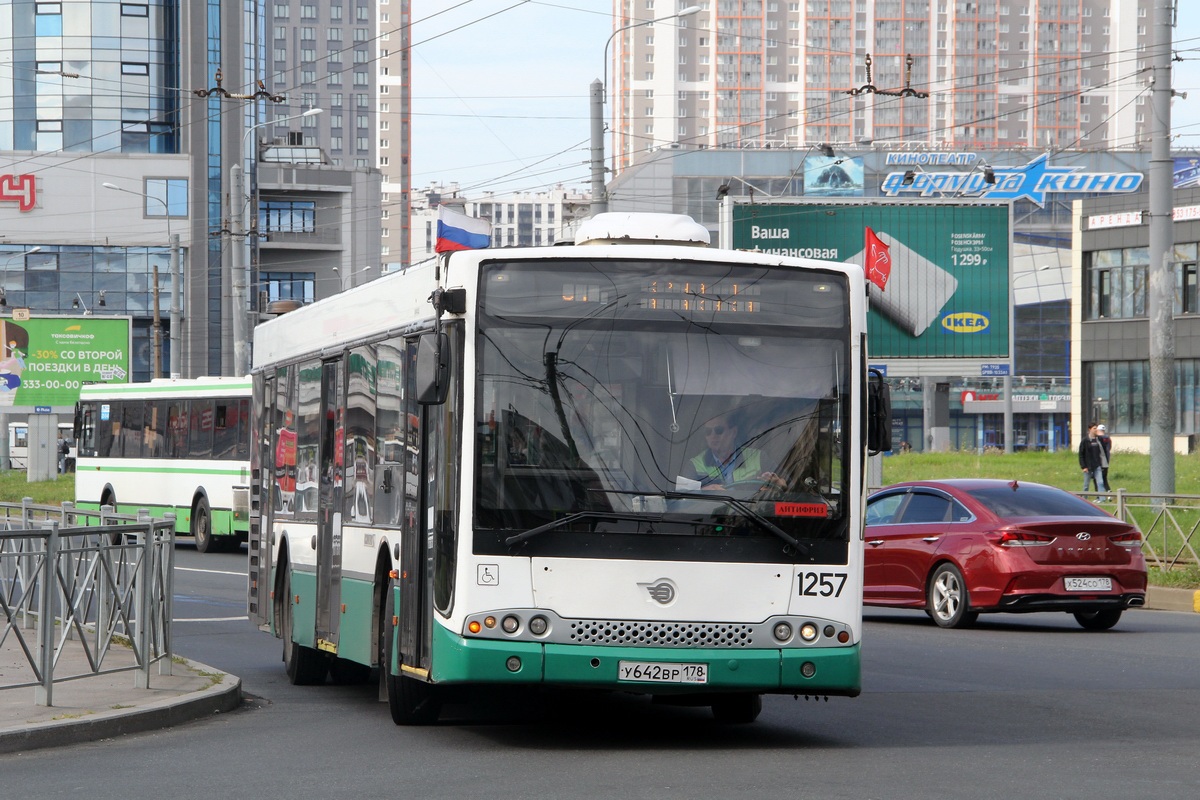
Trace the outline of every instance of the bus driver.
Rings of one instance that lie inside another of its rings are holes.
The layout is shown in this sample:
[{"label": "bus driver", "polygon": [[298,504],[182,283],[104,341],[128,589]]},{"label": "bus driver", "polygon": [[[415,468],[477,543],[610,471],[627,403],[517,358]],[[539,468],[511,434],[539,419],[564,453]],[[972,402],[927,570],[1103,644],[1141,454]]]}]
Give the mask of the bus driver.
[{"label": "bus driver", "polygon": [[774,472],[763,470],[761,451],[749,446],[738,446],[738,423],[733,413],[721,413],[712,418],[704,425],[704,434],[707,447],[705,451],[693,457],[688,464],[691,474],[686,477],[698,482],[703,490],[724,491],[736,484],[747,482],[760,482],[778,489],[786,488],[786,482]]}]

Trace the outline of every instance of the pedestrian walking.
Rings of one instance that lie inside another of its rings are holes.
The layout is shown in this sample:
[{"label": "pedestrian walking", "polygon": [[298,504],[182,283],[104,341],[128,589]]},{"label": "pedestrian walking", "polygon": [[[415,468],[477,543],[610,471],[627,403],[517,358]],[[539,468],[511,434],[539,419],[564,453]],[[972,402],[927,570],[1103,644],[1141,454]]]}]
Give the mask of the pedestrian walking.
[{"label": "pedestrian walking", "polygon": [[1090,485],[1094,483],[1097,492],[1104,491],[1104,479],[1103,475],[1104,453],[1103,447],[1098,438],[1097,424],[1093,423],[1089,426],[1087,434],[1080,443],[1078,451],[1079,466],[1083,472],[1083,492],[1088,492]]},{"label": "pedestrian walking", "polygon": [[1096,425],[1097,437],[1103,447],[1103,454],[1102,473],[1104,485],[1104,490],[1108,492],[1112,491],[1111,485],[1109,481],[1109,474],[1112,458],[1112,441],[1109,435],[1105,424]]}]

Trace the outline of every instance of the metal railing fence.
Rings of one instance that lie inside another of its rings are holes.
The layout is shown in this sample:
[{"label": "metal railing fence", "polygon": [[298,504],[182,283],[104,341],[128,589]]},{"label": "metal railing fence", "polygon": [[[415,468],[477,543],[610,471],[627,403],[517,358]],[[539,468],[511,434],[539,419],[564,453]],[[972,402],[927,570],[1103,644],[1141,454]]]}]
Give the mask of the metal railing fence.
[{"label": "metal railing fence", "polygon": [[1101,506],[1120,519],[1138,527],[1143,539],[1142,549],[1149,565],[1167,571],[1179,567],[1200,564],[1196,546],[1197,533],[1200,529],[1200,495],[1162,495],[1131,493],[1121,488],[1114,492],[1078,493],[1083,497]]},{"label": "metal railing fence", "polygon": [[[59,506],[36,505],[28,497],[19,504],[0,502],[0,649],[15,642],[28,668],[19,672],[16,682],[0,683],[0,690],[34,687],[36,704],[52,707],[54,682],[131,670],[135,688],[149,688],[151,667],[157,664],[160,676],[172,674],[171,630],[172,578],[174,562],[175,522],[173,515],[153,520],[145,510],[134,516],[116,514],[108,505],[97,512],[77,510],[69,501]],[[87,671],[66,675],[55,672],[67,647],[83,648]]]}]

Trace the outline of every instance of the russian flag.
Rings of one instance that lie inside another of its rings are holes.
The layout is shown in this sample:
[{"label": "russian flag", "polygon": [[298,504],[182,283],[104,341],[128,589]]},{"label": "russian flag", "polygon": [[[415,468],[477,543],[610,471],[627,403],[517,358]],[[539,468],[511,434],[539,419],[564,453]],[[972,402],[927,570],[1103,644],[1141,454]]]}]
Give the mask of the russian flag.
[{"label": "russian flag", "polygon": [[436,253],[487,248],[491,241],[491,225],[489,221],[471,217],[453,210],[444,205],[438,206],[437,238],[435,248]]}]

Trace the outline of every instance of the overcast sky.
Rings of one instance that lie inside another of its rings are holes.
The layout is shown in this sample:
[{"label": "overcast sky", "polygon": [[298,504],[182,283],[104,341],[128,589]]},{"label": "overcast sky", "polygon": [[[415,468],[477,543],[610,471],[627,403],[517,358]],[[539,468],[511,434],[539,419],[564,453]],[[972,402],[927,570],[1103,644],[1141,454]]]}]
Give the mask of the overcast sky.
[{"label": "overcast sky", "polygon": [[[560,183],[569,188],[589,190],[589,84],[603,77],[605,46],[612,32],[610,0],[423,0],[413,5],[413,103],[412,154],[413,186],[420,189],[432,182],[457,183],[471,197],[486,191],[541,190]],[[1175,99],[1172,110],[1173,149],[1200,148],[1200,0],[1180,0],[1179,25],[1173,32],[1174,49],[1184,61],[1173,62],[1175,90],[1189,96]],[[660,6],[675,8],[670,0]]]}]

